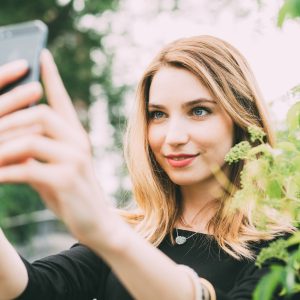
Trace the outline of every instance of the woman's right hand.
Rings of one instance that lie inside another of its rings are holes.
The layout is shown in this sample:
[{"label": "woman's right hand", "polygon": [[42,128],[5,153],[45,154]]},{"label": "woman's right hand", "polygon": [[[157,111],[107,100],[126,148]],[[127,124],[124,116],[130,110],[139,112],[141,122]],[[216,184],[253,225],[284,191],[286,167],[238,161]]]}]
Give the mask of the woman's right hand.
[{"label": "woman's right hand", "polygon": [[[36,82],[20,86],[0,96],[0,183],[21,183],[31,185],[40,195],[47,207],[51,209],[67,226],[76,239],[93,248],[104,249],[111,248],[117,240],[118,228],[122,231],[124,226],[116,216],[109,211],[94,171],[90,145],[88,136],[81,125],[69,96],[65,89],[53,59],[49,51],[44,50],[41,57],[41,72],[48,104],[29,105],[40,99],[43,91],[40,83]],[[19,62],[0,67],[0,79],[2,87],[6,84],[18,78],[27,71],[26,66]]]},{"label": "woman's right hand", "polygon": [[[47,206],[53,210],[64,222],[76,238],[91,249],[105,260],[125,287],[135,299],[191,299],[192,290],[190,281],[186,275],[179,271],[176,264],[169,258],[139,236],[124,222],[108,209],[95,178],[87,136],[81,127],[71,102],[66,92],[50,54],[42,56],[42,78],[44,83],[49,106],[39,105],[20,110],[41,97],[41,87],[38,82],[22,86],[0,96],[0,153],[0,183],[27,183],[34,187],[42,197]],[[11,299],[20,294],[25,287],[28,279],[25,267],[18,256],[0,236],[0,299]],[[0,69],[1,86],[17,78],[27,69],[15,63]],[[174,285],[179,287],[180,294],[174,289]],[[10,75],[15,72],[20,75]],[[5,297],[1,296],[6,293]]]},{"label": "woman's right hand", "polygon": [[[24,60],[18,60],[6,64],[1,66],[0,67],[0,117],[6,114],[19,109],[24,108],[29,105],[34,103],[40,99],[43,93],[42,88],[40,84],[36,82],[26,84],[21,87],[17,87],[6,93],[1,95],[1,91],[9,84],[14,82],[19,79],[23,76],[28,72],[28,63]],[[18,101],[12,101],[12,99],[18,99]]]}]

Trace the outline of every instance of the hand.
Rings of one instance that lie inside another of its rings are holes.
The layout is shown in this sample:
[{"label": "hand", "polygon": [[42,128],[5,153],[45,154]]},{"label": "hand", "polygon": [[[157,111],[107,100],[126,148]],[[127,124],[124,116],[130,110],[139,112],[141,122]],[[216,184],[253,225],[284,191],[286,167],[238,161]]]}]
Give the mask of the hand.
[{"label": "hand", "polygon": [[[43,89],[39,83],[31,83],[18,87],[7,93],[0,96],[0,183],[27,183],[39,192],[46,205],[64,221],[76,238],[89,244],[89,237],[93,236],[93,232],[96,228],[100,233],[105,234],[105,221],[108,217],[107,209],[104,204],[103,197],[95,177],[92,163],[89,139],[77,118],[74,108],[61,80],[51,54],[45,49],[41,57],[41,73],[49,105],[42,104],[31,107],[27,107],[41,98]],[[0,67],[0,88],[26,73],[27,67],[23,60]]]}]

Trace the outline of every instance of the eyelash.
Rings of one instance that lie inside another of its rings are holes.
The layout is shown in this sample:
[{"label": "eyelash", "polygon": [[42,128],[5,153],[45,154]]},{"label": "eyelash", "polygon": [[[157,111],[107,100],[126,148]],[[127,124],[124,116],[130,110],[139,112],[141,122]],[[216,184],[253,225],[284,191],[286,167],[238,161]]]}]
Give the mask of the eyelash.
[{"label": "eyelash", "polygon": [[149,119],[161,119],[156,117],[155,117],[157,113],[165,114],[161,111],[155,110],[157,111],[153,111],[149,112]]},{"label": "eyelash", "polygon": [[211,112],[211,110],[209,108],[205,107],[204,107],[198,106],[200,107],[195,107],[191,109],[191,112],[194,116],[199,117],[204,117],[202,116],[204,115],[199,115],[193,114],[196,110],[200,109],[206,112],[206,114],[204,116],[210,114]]},{"label": "eyelash", "polygon": [[[202,117],[211,113],[211,110],[209,108],[205,107],[198,106],[193,108],[192,108],[189,113],[189,115],[191,115],[197,118],[202,118]],[[152,120],[158,120],[162,118],[163,117],[158,117],[157,119],[156,114],[159,113],[165,115],[163,116],[167,115],[163,112],[158,110],[154,111],[149,112],[149,118]],[[205,115],[197,115],[196,116],[195,111],[198,110],[200,109],[207,112],[206,113]]]}]

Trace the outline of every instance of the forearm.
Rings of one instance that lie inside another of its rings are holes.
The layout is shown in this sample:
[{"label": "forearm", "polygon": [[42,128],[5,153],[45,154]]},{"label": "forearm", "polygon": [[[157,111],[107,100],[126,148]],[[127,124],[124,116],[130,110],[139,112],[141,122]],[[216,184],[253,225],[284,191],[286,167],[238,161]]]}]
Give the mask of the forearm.
[{"label": "forearm", "polygon": [[[105,250],[101,246],[97,248],[97,243],[96,239],[91,247],[109,264],[116,275],[126,288],[132,295],[134,299],[151,300],[155,299],[176,300],[184,299],[185,300],[193,299],[193,286],[187,273],[181,271],[174,262],[159,250],[151,245],[139,236],[125,224],[120,225],[115,227],[121,228],[120,230],[116,230],[114,238],[115,242],[113,247],[109,247]],[[98,243],[103,244],[103,240]]]},{"label": "forearm", "polygon": [[20,257],[16,251],[6,238],[1,229],[0,230],[0,300],[7,300],[15,298],[20,295],[25,288],[28,280],[28,276],[25,265],[23,263]]}]

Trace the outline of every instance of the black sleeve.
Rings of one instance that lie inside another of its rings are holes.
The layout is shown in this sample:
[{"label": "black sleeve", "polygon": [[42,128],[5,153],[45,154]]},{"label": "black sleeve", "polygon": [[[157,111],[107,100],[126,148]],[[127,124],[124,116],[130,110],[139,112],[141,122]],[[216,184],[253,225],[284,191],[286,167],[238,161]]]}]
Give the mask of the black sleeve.
[{"label": "black sleeve", "polygon": [[[249,262],[242,268],[232,289],[228,293],[224,293],[222,290],[216,289],[217,300],[252,300],[254,291],[259,282],[262,278],[264,276],[270,271],[270,262],[264,264],[262,268],[257,267],[254,262]],[[279,295],[280,289],[273,295],[272,300],[282,300],[287,298]],[[291,296],[287,299],[291,300],[300,300],[300,292]],[[223,279],[226,280],[226,277]]]},{"label": "black sleeve", "polygon": [[105,283],[109,270],[108,266],[94,253],[86,247],[76,243],[71,249],[62,252],[56,255],[51,256],[38,260],[31,264],[22,258],[28,272],[29,280],[26,288],[16,300],[34,300],[38,299],[47,300],[90,300],[99,296],[99,291],[104,292]]},{"label": "black sleeve", "polygon": [[[258,283],[263,276],[268,272],[268,268],[262,268],[260,269],[254,265],[254,262],[249,262],[249,264],[246,264],[242,270],[240,271],[236,281],[232,289],[228,293],[224,293],[224,292],[216,288],[217,300],[252,300],[252,295]],[[226,276],[224,276],[224,280],[226,280]]]},{"label": "black sleeve", "polygon": [[[216,290],[217,300],[253,300],[252,296],[255,289],[257,285],[260,280],[268,271],[268,269],[258,269],[253,267],[246,270],[244,274],[236,283],[233,289],[229,293],[225,293],[217,289]],[[288,298],[289,300],[300,300],[300,293],[296,293]],[[279,295],[275,293],[272,298],[272,300],[283,300],[287,298],[283,296],[279,296]]]}]

